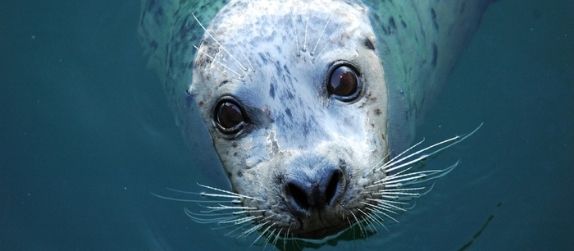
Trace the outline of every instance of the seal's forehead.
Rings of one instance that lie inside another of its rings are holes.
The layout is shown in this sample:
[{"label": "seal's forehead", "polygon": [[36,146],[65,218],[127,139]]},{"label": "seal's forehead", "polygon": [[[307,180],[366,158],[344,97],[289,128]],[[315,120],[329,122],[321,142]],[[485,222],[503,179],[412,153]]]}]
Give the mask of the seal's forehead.
[{"label": "seal's forehead", "polygon": [[300,35],[301,39],[305,39],[304,35],[310,36],[317,36],[326,30],[328,35],[336,35],[347,34],[346,37],[338,37],[344,39],[350,37],[350,33],[366,28],[369,21],[366,14],[367,8],[361,4],[353,1],[330,1],[326,0],[300,1],[291,0],[283,1],[272,1],[256,0],[254,1],[239,1],[235,4],[231,3],[218,14],[211,23],[210,28],[219,40],[221,37],[221,42],[232,43],[238,39],[259,40],[263,37],[269,38],[279,36],[291,36],[291,39],[299,39],[293,35]]},{"label": "seal's forehead", "polygon": [[[307,55],[313,58],[330,51],[341,48],[354,50],[360,41],[364,41],[364,37],[375,37],[368,16],[368,10],[364,5],[351,1],[338,1],[316,0],[304,2],[293,0],[278,1],[260,0],[251,1],[232,1],[222,9],[210,23],[199,48],[195,62],[199,69],[198,74],[211,79],[210,81],[220,83],[235,79],[245,80],[249,68],[259,68],[273,61],[292,66],[297,64],[306,66],[333,60],[307,60],[303,55]],[[214,65],[221,70],[213,71]]]}]

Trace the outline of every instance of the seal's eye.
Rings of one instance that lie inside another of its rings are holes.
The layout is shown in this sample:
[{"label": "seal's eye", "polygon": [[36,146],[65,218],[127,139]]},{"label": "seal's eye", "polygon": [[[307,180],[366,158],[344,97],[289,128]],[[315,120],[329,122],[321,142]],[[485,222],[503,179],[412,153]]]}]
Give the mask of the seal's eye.
[{"label": "seal's eye", "polygon": [[230,135],[235,134],[239,132],[246,126],[247,120],[245,114],[239,105],[234,100],[230,99],[221,99],[215,108],[214,121],[216,126],[222,133]]},{"label": "seal's eye", "polygon": [[360,80],[357,72],[352,66],[346,65],[339,65],[335,66],[331,72],[330,77],[327,84],[327,89],[329,94],[342,101],[348,102],[352,101],[358,97],[360,92]]}]

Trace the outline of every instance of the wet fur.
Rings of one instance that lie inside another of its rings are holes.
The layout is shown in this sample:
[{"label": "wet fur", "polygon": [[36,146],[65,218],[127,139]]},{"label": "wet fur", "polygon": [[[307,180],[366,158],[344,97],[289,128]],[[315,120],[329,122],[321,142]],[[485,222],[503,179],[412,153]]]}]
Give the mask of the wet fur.
[{"label": "wet fur", "polygon": [[[213,6],[224,6],[217,11],[199,12],[186,2],[169,5],[147,2],[142,20],[142,32],[155,64],[160,65],[160,73],[177,112],[180,123],[188,135],[192,134],[189,120],[199,115],[210,132],[216,149],[231,181],[233,192],[203,185],[202,202],[208,205],[205,212],[186,212],[196,222],[232,225],[231,234],[237,237],[256,236],[254,241],[276,242],[282,238],[290,238],[325,227],[359,227],[364,236],[371,226],[383,226],[388,221],[396,221],[396,214],[408,210],[411,200],[424,194],[432,187],[428,182],[451,171],[456,165],[442,169],[421,171],[417,169],[426,159],[466,138],[457,136],[426,148],[416,144],[410,147],[414,133],[415,122],[421,118],[421,107],[445,78],[460,50],[478,22],[484,3],[479,1],[456,1],[448,4],[388,1],[336,1],[316,0],[302,6],[300,1],[216,1]],[[334,225],[297,219],[287,208],[280,184],[282,178],[295,168],[308,168],[312,173],[313,165],[338,165],[345,170],[346,194],[339,200],[337,210],[324,217]],[[359,69],[365,88],[359,101],[347,105],[328,97],[324,88],[329,66],[339,60],[348,61]],[[213,108],[221,95],[233,96],[242,103],[253,120],[252,126],[238,138],[230,139],[219,133],[212,125]],[[158,20],[171,13],[177,17],[164,26]],[[198,8],[210,6],[200,1]]]}]

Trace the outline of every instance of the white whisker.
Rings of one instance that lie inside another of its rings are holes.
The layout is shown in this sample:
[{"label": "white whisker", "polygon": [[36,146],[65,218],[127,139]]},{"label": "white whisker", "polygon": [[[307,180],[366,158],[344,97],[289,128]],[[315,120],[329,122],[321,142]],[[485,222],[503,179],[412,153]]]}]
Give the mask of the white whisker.
[{"label": "white whisker", "polygon": [[388,176],[379,181],[376,181],[376,183],[384,183],[384,187],[397,187],[406,186],[410,185],[417,184],[440,178],[446,175],[459,165],[460,161],[456,161],[453,165],[441,170],[431,170],[419,171],[411,173],[404,174],[396,176]]},{"label": "white whisker", "polygon": [[[346,220],[348,224],[348,227],[351,228],[355,225],[353,224],[348,216],[349,215],[343,215],[344,220]],[[352,231],[353,235],[353,239],[356,239],[355,232],[356,231]],[[350,210],[348,210],[349,212],[350,214]]]},{"label": "white whisker", "polygon": [[166,200],[182,202],[198,202],[198,200],[194,200],[178,198],[171,197],[157,194],[153,192],[150,193],[150,194],[158,198]]},{"label": "white whisker", "polygon": [[[265,210],[241,210],[239,211],[228,212],[220,213],[221,214],[239,215],[246,214],[255,214],[265,212]],[[201,213],[205,213],[203,212],[205,211],[201,211]],[[210,213],[211,212],[204,212],[206,213]]]},{"label": "white whisker", "polygon": [[[396,214],[398,213],[393,210],[394,209],[401,211],[406,212],[407,210],[403,208],[396,205],[394,204],[397,204],[402,205],[397,202],[380,199],[370,198],[366,200],[377,202],[377,208],[383,209],[391,213]],[[402,204],[405,205],[409,205],[407,204]]]},{"label": "white whisker", "polygon": [[273,229],[271,233],[269,233],[265,239],[265,244],[263,249],[265,250],[267,246],[270,242],[271,237],[272,237],[277,230],[278,229]]},{"label": "white whisker", "polygon": [[200,196],[207,197],[225,198],[238,199],[242,198],[239,196],[232,195],[226,194],[219,194],[203,192],[200,192]]},{"label": "white whisker", "polygon": [[260,233],[258,237],[252,242],[250,246],[253,246],[260,238],[264,236],[267,231],[275,225],[275,223],[274,223],[270,225]]},{"label": "white whisker", "polygon": [[410,203],[402,201],[394,200],[390,200],[378,199],[380,203],[382,203],[386,205],[386,204],[403,205],[409,205]]},{"label": "white whisker", "polygon": [[281,237],[281,232],[282,234],[283,229],[279,229],[279,231],[276,235],[272,243],[274,247],[275,245],[276,247],[278,239]]},{"label": "white whisker", "polygon": [[189,209],[185,208],[184,211],[185,214],[193,221],[197,223],[204,224],[206,224],[219,223],[223,221],[227,221],[237,219],[237,217],[235,216],[222,217],[208,218],[203,218],[195,216]]},{"label": "white whisker", "polygon": [[377,231],[376,225],[378,223],[375,221],[374,220],[370,214],[366,213],[362,210],[359,208],[358,210],[364,217],[366,224],[367,227],[371,227],[376,233]]},{"label": "white whisker", "polygon": [[237,196],[239,198],[245,198],[258,201],[263,201],[262,199],[248,196],[246,195],[240,194],[225,190],[217,188],[211,187],[212,186],[203,185],[198,183],[199,186],[216,191],[224,193],[231,195]]},{"label": "white whisker", "polygon": [[[377,170],[385,161],[390,155],[390,154],[388,151],[381,160],[376,163],[370,171],[371,172],[373,172]],[[365,175],[369,175],[370,174],[369,172],[365,172]]]},{"label": "white whisker", "polygon": [[284,240],[282,240],[283,242],[283,249],[281,250],[287,250],[286,248],[287,242],[289,239],[289,234],[291,227],[291,225],[290,225],[282,239]]},{"label": "white whisker", "polygon": [[292,15],[291,17],[292,21],[291,19],[294,28],[294,32],[296,45],[296,51],[298,55],[300,51],[299,42],[299,36],[297,28],[298,26],[297,27],[297,22],[293,23],[294,16]]},{"label": "white whisker", "polygon": [[221,212],[210,210],[203,210],[198,213],[190,211],[190,214],[197,216],[207,217],[212,216],[236,216],[244,214],[251,214],[263,212],[266,210],[245,210],[229,212]]},{"label": "white whisker", "polygon": [[[224,235],[224,236],[229,237],[236,238],[237,236],[235,234],[237,231],[242,230],[248,227],[250,225],[244,225],[246,224],[242,225],[241,225],[230,231],[225,234]],[[231,226],[235,226],[236,225],[231,225]],[[229,227],[229,226],[225,226],[225,227]]]},{"label": "white whisker", "polygon": [[372,217],[370,218],[377,224],[385,228],[387,227],[384,224],[384,220],[377,215],[376,213],[370,213],[373,211],[368,207],[366,207],[365,210],[370,210],[370,212],[364,212],[364,214],[368,214],[368,217]]},{"label": "white whisker", "polygon": [[242,65],[240,61],[223,46],[204,26],[195,15],[195,14],[191,13],[193,17],[203,30],[217,45],[239,65],[244,72],[246,72],[248,69],[244,66]]},{"label": "white whisker", "polygon": [[186,191],[178,189],[168,187],[164,188],[169,191],[175,192],[177,193],[188,194],[199,195],[199,193],[198,192],[190,191]]},{"label": "white whisker", "polygon": [[362,226],[361,222],[352,211],[349,211],[350,215],[351,214],[359,228],[364,239],[366,237],[366,233]]},{"label": "white whisker", "polygon": [[399,221],[385,212],[388,212],[396,214],[397,213],[393,211],[384,207],[382,207],[379,205],[363,202],[363,204],[367,205],[369,209],[376,213],[384,216],[396,222],[397,223],[399,223]]},{"label": "white whisker", "polygon": [[415,193],[397,192],[389,192],[385,190],[380,191],[382,192],[374,192],[373,194],[377,195],[388,196],[394,198],[396,198],[402,196],[406,196],[417,197],[421,195],[419,193]]},{"label": "white whisker", "polygon": [[212,56],[201,50],[195,45],[194,44],[194,48],[196,48],[197,52],[211,59],[212,61],[213,62],[221,66],[228,71],[234,74],[239,78],[240,78],[243,76],[237,72],[230,67],[223,63],[217,60],[215,56]]},{"label": "white whisker", "polygon": [[231,223],[237,225],[249,222],[253,222],[255,220],[264,217],[262,216],[246,216],[246,217],[235,219],[225,220],[218,223],[220,224]]},{"label": "white whisker", "polygon": [[201,203],[233,203],[233,201],[227,201],[219,200],[215,201],[209,200],[187,199],[182,198],[178,198],[162,195],[155,193],[151,192],[150,194],[158,198],[166,200],[181,202]]},{"label": "white whisker", "polygon": [[263,223],[258,224],[247,230],[243,232],[235,238],[238,238],[236,239],[244,238],[248,236],[252,233],[260,229],[265,226],[265,225],[269,223],[268,221],[264,221]]},{"label": "white whisker", "polygon": [[368,211],[373,212],[372,215],[377,219],[378,219],[379,222],[382,227],[387,231],[389,231],[389,230],[385,224],[385,220],[375,211],[372,208],[368,207],[367,206],[366,210],[370,210]]},{"label": "white whisker", "polygon": [[307,39],[308,25],[309,17],[306,19],[305,26],[304,40],[303,47],[303,52],[306,52],[307,50]]},{"label": "white whisker", "polygon": [[426,187],[416,187],[410,188],[410,187],[408,188],[398,188],[388,189],[384,189],[384,191],[389,192],[403,192],[414,191],[418,191],[426,189]]},{"label": "white whisker", "polygon": [[243,53],[243,56],[245,60],[249,65],[251,71],[255,71],[255,68],[253,66],[251,61],[249,57]]},{"label": "white whisker", "polygon": [[[425,141],[424,137],[422,140],[416,143],[402,152],[390,159],[387,163],[387,165],[392,165],[388,163],[394,163],[395,160],[399,158],[403,155],[407,153],[421,144]],[[381,168],[385,166],[386,165],[380,166],[379,166],[384,160],[388,155],[387,153],[387,156],[384,158],[376,165],[370,170],[373,171],[374,171]]]},{"label": "white whisker", "polygon": [[[463,136],[455,136],[451,138],[447,139],[424,148],[406,156],[401,158],[394,161],[390,161],[381,167],[383,169],[388,173],[398,169],[402,167],[408,166],[415,163],[431,157],[463,141],[478,131],[483,125],[482,122],[477,128]],[[426,152],[435,149],[436,147],[437,149],[429,153],[424,153]],[[409,160],[411,158],[416,156],[420,155],[413,160]],[[408,160],[406,163],[400,164],[401,162]],[[414,145],[415,146],[423,142],[422,141]],[[410,147],[408,150],[412,149],[414,147]]]},{"label": "white whisker", "polygon": [[205,208],[210,209],[215,211],[230,210],[238,210],[236,209],[245,210],[253,210],[258,208],[252,207],[246,207],[228,206],[221,205],[216,207],[212,206],[208,206]]},{"label": "white whisker", "polygon": [[320,41],[322,38],[325,32],[327,27],[329,24],[331,20],[331,16],[329,16],[329,17],[316,43],[315,44],[315,45],[312,51],[311,52],[311,56],[312,56],[316,55],[314,54]]},{"label": "white whisker", "polygon": [[[400,159],[395,162],[390,162],[385,164],[382,168],[388,173],[403,167],[412,165],[426,159],[458,142],[459,136],[455,136],[455,137],[436,143],[428,147],[422,149]],[[434,149],[433,148],[441,146],[446,144],[446,146],[442,147],[435,151],[429,154],[421,154],[426,151]],[[420,153],[421,155],[412,160],[410,160],[405,163],[400,163],[412,157],[419,155]]]}]

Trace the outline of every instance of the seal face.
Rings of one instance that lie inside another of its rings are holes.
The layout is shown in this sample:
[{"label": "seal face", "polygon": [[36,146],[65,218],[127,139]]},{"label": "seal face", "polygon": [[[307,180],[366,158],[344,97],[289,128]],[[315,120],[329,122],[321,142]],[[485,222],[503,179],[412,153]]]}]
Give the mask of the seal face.
[{"label": "seal face", "polygon": [[[195,118],[199,113],[211,136],[213,143],[231,183],[233,191],[201,185],[206,190],[199,201],[208,210],[197,212],[185,211],[191,219],[200,223],[230,224],[235,228],[229,234],[242,238],[258,232],[257,240],[275,243],[280,239],[319,239],[329,237],[351,227],[358,227],[364,238],[372,228],[395,220],[395,214],[406,211],[412,199],[423,195],[432,188],[426,182],[447,175],[458,163],[439,170],[419,169],[429,158],[473,135],[480,127],[465,135],[450,138],[426,147],[421,147],[422,141],[410,146],[415,124],[422,116],[422,109],[453,66],[457,55],[478,25],[481,16],[490,0],[460,0],[447,4],[437,1],[323,0],[304,1],[292,0],[272,1],[268,0],[145,0],[139,29],[150,56],[150,63],[155,64],[185,134],[197,129]],[[157,195],[162,198],[185,201],[189,200]]]},{"label": "seal face", "polygon": [[260,229],[302,238],[320,238],[342,231],[377,208],[368,206],[382,186],[374,183],[385,178],[385,172],[375,169],[388,156],[387,131],[387,90],[382,66],[374,45],[375,35],[363,5],[349,1],[325,1],[303,3],[296,1],[269,1],[259,5],[255,1],[225,6],[206,29],[194,63],[193,78],[189,91],[200,108],[204,122],[209,128],[215,147],[228,174],[235,193],[241,196],[244,211]]}]

